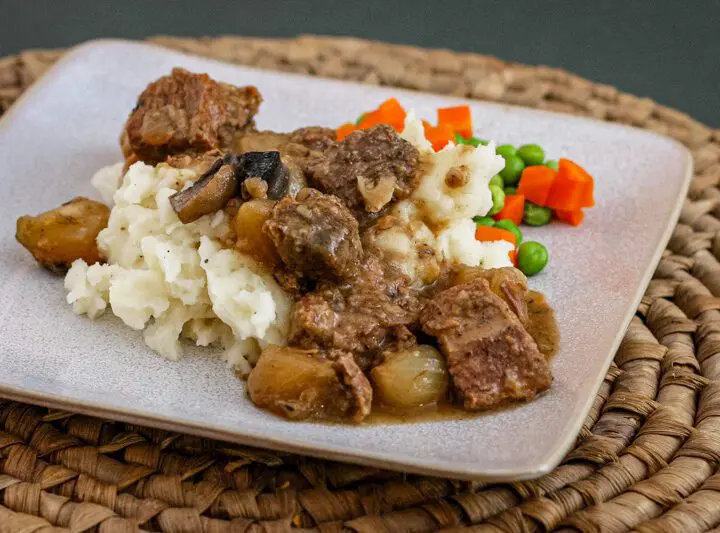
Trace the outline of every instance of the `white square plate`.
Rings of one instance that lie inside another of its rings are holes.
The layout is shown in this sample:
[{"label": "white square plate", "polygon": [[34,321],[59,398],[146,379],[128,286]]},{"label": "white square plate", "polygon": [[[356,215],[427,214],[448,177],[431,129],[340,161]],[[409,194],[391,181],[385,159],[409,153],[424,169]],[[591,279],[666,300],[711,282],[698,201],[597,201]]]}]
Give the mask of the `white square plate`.
[{"label": "white square plate", "polygon": [[[117,41],[101,41],[83,45],[69,54],[19,101],[0,122],[0,171],[4,201],[0,222],[0,396],[254,445],[390,468],[464,478],[507,480],[539,476],[556,466],[572,444],[675,223],[692,172],[689,152],[672,140],[637,129],[570,116],[427,94],[245,68],[180,54],[149,45]],[[478,136],[511,143],[539,142],[552,158],[567,156],[581,163],[595,176],[597,205],[578,229],[558,223],[525,232],[527,237],[546,242],[552,258],[546,272],[530,280],[531,287],[544,292],[556,309],[562,338],[560,352],[553,362],[554,381],[550,391],[528,405],[469,419],[369,426],[292,423],[256,409],[246,396],[243,383],[219,361],[203,354],[171,363],[149,351],[139,334],[108,315],[95,322],[74,315],[66,303],[62,280],[42,270],[14,238],[16,217],[44,211],[75,195],[93,195],[88,179],[97,168],[121,160],[118,139],[123,123],[147,83],[169,72],[173,65],[208,73],[214,78],[239,85],[256,84],[265,100],[257,119],[258,127],[285,131],[311,124],[337,126],[392,95],[431,120],[437,107],[463,103],[471,104]]]}]

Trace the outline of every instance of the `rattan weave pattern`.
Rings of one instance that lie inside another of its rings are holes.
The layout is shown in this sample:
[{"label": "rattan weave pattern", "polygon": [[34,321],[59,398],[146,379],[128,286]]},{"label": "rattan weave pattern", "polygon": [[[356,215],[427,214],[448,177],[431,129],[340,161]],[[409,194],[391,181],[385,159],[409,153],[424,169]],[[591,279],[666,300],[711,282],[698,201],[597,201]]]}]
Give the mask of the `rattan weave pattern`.
[{"label": "rattan weave pattern", "polygon": [[[0,400],[0,533],[99,532],[163,531],[177,533],[342,532],[379,533],[573,530],[619,532],[628,530],[702,532],[720,526],[720,300],[720,130],[712,130],[677,111],[552,68],[511,64],[487,56],[415,48],[354,39],[306,36],[286,41],[229,37],[202,40],[159,37],[152,40],[164,46],[242,64],[497,101],[588,116],[630,124],[677,138],[693,152],[696,173],[679,223],[625,337],[572,452],[556,470],[540,479],[508,485],[487,485],[395,473],[243,447]],[[62,51],[30,51],[0,60],[0,113],[4,110],[61,55]]]}]

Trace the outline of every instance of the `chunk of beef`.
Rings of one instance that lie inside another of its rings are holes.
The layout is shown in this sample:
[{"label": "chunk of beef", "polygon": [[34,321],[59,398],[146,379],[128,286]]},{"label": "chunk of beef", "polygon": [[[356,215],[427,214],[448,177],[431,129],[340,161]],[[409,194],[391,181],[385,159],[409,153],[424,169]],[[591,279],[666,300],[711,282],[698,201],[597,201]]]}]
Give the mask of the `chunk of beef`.
[{"label": "chunk of beef", "polygon": [[150,84],[139,97],[137,105],[130,115],[126,124],[122,144],[126,159],[155,163],[163,161],[170,155],[186,152],[200,153],[217,148],[223,149],[231,147],[237,134],[254,125],[253,120],[262,99],[255,86],[239,87],[214,81],[206,74],[195,74],[176,67],[169,76],[165,76]]},{"label": "chunk of beef", "polygon": [[465,408],[471,410],[478,410],[496,407],[511,401],[528,400],[549,387],[552,379],[549,364],[539,351],[536,343],[504,301],[492,291],[488,281],[482,278],[477,278],[441,292],[427,305],[421,314],[421,323],[425,333],[437,337],[442,353],[446,358],[453,385]]},{"label": "chunk of beef", "polygon": [[298,194],[297,199],[285,198],[274,207],[272,217],[265,223],[264,230],[274,242],[281,258],[287,267],[300,276],[315,279],[347,277],[355,271],[362,257],[362,245],[360,240],[358,224],[348,210],[337,198],[307,189]]},{"label": "chunk of beef", "polygon": [[342,353],[334,360],[333,367],[343,387],[344,395],[344,400],[348,406],[344,411],[350,415],[355,422],[360,422],[370,413],[372,406],[373,390],[368,379],[358,366],[355,361],[352,355],[348,353]]},{"label": "chunk of beef", "polygon": [[[318,126],[311,126],[297,129],[289,133],[279,133],[268,130],[260,131],[248,131],[237,138],[234,147],[237,152],[241,153],[251,151],[266,151],[275,150],[283,152],[287,149],[296,151],[293,155],[307,156],[311,152],[323,152],[333,144],[336,138],[335,130]],[[298,145],[294,147],[288,148],[289,144]]]},{"label": "chunk of beef", "polygon": [[178,154],[169,156],[164,162],[175,168],[192,170],[199,176],[201,176],[210,170],[217,161],[224,156],[219,150],[212,150],[199,154]]},{"label": "chunk of beef", "polygon": [[505,267],[493,269],[486,269],[479,267],[458,266],[453,268],[445,274],[439,285],[445,285],[445,288],[466,283],[474,279],[479,278],[487,280],[492,291],[506,302],[510,308],[518,317],[524,326],[528,327],[528,308],[526,300],[528,292],[527,279],[521,271],[512,267]]},{"label": "chunk of beef", "polygon": [[416,293],[408,288],[399,276],[394,277],[381,269],[376,259],[371,257],[365,260],[355,279],[345,283],[325,284],[300,298],[296,303],[291,323],[290,343],[304,348],[337,349],[354,354],[356,362],[365,371],[382,360],[382,353],[387,350],[396,350],[415,343],[415,338],[410,329],[415,324],[422,305]]},{"label": "chunk of beef", "polygon": [[338,196],[361,222],[372,219],[393,200],[407,198],[417,186],[418,178],[419,153],[416,148],[402,138],[389,126],[379,125],[367,130],[355,132],[340,142],[332,144],[325,152],[323,156],[310,164],[308,170],[312,184],[324,192]]},{"label": "chunk of beef", "polygon": [[235,152],[240,153],[250,152],[275,151],[283,151],[287,144],[289,139],[289,134],[266,130],[262,131],[248,131],[237,137],[233,147]]},{"label": "chunk of beef", "polygon": [[331,357],[313,350],[302,350],[271,345],[264,350],[248,379],[248,391],[252,401],[259,406],[291,419],[350,417],[353,421],[360,422],[370,411],[372,400],[372,388],[368,380],[354,362],[351,355],[342,353],[334,353]]},{"label": "chunk of beef", "polygon": [[289,136],[289,142],[300,145],[306,148],[310,151],[323,153],[334,144],[336,137],[336,133],[333,129],[317,126],[311,126],[294,130]]}]

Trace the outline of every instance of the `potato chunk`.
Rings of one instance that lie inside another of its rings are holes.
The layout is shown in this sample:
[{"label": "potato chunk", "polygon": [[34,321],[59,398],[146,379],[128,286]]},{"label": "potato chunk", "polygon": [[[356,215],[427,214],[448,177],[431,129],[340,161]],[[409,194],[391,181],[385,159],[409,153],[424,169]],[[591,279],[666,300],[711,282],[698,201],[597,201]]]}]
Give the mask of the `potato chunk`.
[{"label": "potato chunk", "polygon": [[263,230],[266,221],[270,220],[275,202],[267,199],[253,199],[242,204],[234,217],[233,224],[237,236],[236,249],[240,252],[248,255],[272,271],[280,263],[280,258],[272,240]]},{"label": "potato chunk", "polygon": [[110,210],[106,205],[83,197],[77,197],[59,207],[35,216],[26,215],[17,219],[16,238],[33,256],[42,266],[54,272],[63,272],[77,259],[83,259],[90,265],[103,260],[102,256],[97,246],[96,239],[99,232],[107,226]]},{"label": "potato chunk", "polygon": [[314,350],[305,350],[270,345],[262,353],[257,363],[248,378],[248,390],[251,400],[257,405],[289,419],[297,420],[309,418],[334,419],[349,417],[355,422],[359,422],[370,412],[372,401],[372,387],[349,353],[335,352],[330,359]]}]

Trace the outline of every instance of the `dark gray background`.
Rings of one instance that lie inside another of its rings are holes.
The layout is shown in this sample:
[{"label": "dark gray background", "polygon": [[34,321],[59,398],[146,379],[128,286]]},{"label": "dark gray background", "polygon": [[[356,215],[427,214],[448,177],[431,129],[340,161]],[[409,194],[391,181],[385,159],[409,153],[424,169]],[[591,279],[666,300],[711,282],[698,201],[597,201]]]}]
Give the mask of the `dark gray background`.
[{"label": "dark gray background", "polygon": [[343,2],[330,0],[300,1],[265,0],[252,2],[208,0],[181,1],[123,0],[108,2],[101,0],[0,0],[0,56],[31,48],[65,47],[96,37],[140,38],[156,34],[195,36],[234,34],[253,36],[292,36],[302,33],[349,35],[417,45],[479,52],[521,62],[562,67],[596,81],[607,83],[687,112],[709,125],[720,127],[720,0],[683,1],[679,0],[601,0],[509,0],[503,1],[423,0]]}]

